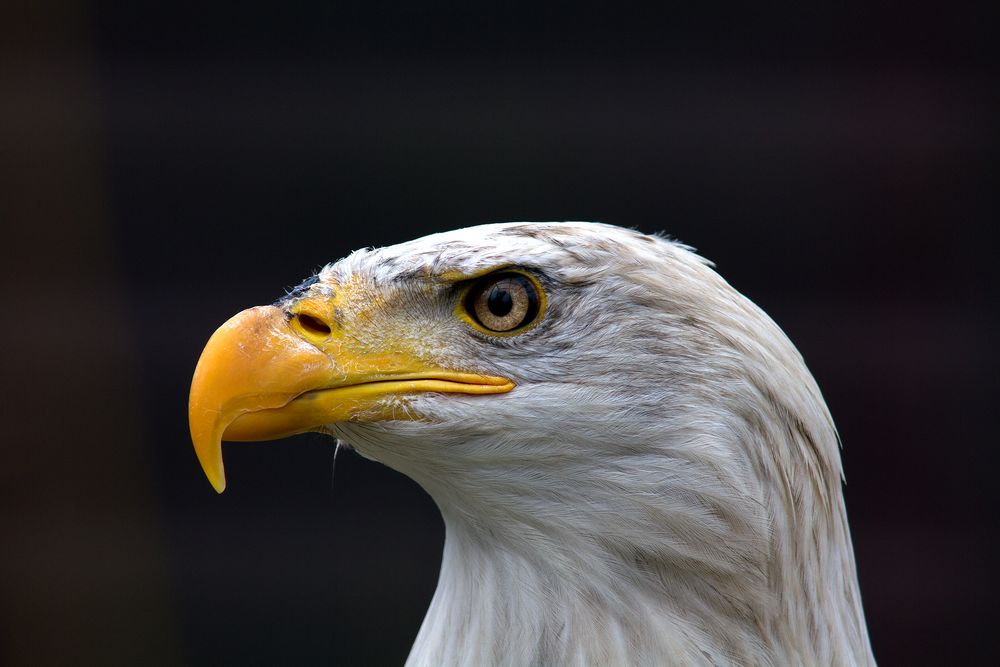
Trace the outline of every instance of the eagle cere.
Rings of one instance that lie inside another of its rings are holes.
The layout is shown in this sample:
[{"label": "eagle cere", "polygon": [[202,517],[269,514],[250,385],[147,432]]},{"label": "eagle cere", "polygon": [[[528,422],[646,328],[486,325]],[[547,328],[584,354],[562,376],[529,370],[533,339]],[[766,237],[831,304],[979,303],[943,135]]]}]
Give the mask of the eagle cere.
[{"label": "eagle cere", "polygon": [[190,395],[190,423],[195,449],[209,479],[219,492],[226,488],[220,441],[270,439],[307,431],[328,433],[362,454],[411,476],[434,498],[445,520],[446,539],[439,584],[407,664],[874,665],[863,614],[841,486],[842,474],[836,430],[819,390],[796,349],[772,320],[681,243],[608,225],[575,222],[490,224],[434,235],[387,248],[360,250],[326,267],[279,303],[240,312],[212,336],[197,366]]}]

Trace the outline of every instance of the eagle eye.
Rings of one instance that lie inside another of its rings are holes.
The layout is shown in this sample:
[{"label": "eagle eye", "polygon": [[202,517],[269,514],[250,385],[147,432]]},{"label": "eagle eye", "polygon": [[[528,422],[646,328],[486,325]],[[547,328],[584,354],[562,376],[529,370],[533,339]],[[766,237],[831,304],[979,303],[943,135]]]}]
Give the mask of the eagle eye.
[{"label": "eagle eye", "polygon": [[535,321],[540,311],[539,289],[529,277],[520,273],[506,272],[487,276],[476,282],[468,292],[464,300],[464,308],[474,322],[490,333],[511,333],[529,325]]}]

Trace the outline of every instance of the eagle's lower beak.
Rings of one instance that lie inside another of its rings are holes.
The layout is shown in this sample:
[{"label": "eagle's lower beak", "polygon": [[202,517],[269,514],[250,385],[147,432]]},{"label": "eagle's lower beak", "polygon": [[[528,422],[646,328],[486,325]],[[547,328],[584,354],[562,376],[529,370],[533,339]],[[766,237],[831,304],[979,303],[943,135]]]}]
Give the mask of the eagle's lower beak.
[{"label": "eagle's lower beak", "polygon": [[288,312],[271,305],[244,310],[222,325],[208,341],[195,370],[189,401],[189,419],[193,443],[199,460],[211,484],[220,494],[226,487],[221,448],[221,440],[249,441],[274,439],[313,430],[337,422],[413,418],[407,410],[396,414],[398,405],[386,398],[420,392],[492,394],[510,391],[515,385],[505,378],[457,372],[437,368],[404,351],[355,351],[345,336],[314,316]]}]

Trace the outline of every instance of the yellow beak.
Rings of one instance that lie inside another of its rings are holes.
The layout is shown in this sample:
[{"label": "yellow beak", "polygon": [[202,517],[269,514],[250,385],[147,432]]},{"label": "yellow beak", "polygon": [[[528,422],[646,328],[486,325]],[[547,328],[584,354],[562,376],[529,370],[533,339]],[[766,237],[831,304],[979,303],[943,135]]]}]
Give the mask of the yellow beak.
[{"label": "yellow beak", "polygon": [[292,314],[271,305],[244,310],[222,325],[209,340],[197,364],[190,393],[189,420],[194,449],[209,481],[220,494],[226,486],[222,455],[221,440],[240,441],[268,440],[319,429],[335,422],[417,418],[408,410],[396,415],[398,403],[388,398],[421,392],[476,394],[506,393],[515,387],[507,378],[450,371],[428,365],[409,353],[397,351],[359,352],[346,344],[346,338],[324,323],[316,327],[316,316]]}]

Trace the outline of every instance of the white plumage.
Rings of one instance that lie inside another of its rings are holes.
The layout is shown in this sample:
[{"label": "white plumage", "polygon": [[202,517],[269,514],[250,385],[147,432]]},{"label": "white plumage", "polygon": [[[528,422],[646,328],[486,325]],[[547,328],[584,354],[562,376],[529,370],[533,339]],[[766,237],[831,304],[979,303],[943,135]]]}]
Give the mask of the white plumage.
[{"label": "white plumage", "polygon": [[[818,388],[797,351],[771,319],[681,244],[615,227],[590,223],[516,224],[477,226],[387,248],[361,251],[323,269],[314,290],[358,281],[379,294],[380,307],[365,305],[366,331],[387,327],[407,332],[412,346],[444,366],[511,377],[518,389],[499,396],[416,395],[400,403],[426,420],[331,424],[327,430],[362,453],[412,477],[434,498],[444,516],[447,537],[438,588],[407,664],[873,665],[860,599],[842,492],[837,433]],[[512,338],[489,339],[454,321],[441,276],[456,272],[472,275],[509,265],[538,273],[548,293],[548,308],[539,326]]]},{"label": "white plumage", "polygon": [[[462,229],[387,248],[362,250],[326,267],[276,306],[246,310],[219,329],[207,346],[192,386],[191,421],[196,450],[213,485],[225,488],[219,439],[258,439],[307,430],[327,431],[362,454],[408,474],[434,498],[445,520],[446,540],[439,584],[408,661],[412,665],[872,665],[841,488],[841,468],[836,431],[818,388],[797,351],[774,323],[686,247],[659,237],[594,223],[511,223]],[[469,315],[468,285],[510,274],[489,318],[499,322],[508,308],[538,317],[509,335],[489,332]],[[509,301],[511,293],[538,288],[538,308]]]}]

